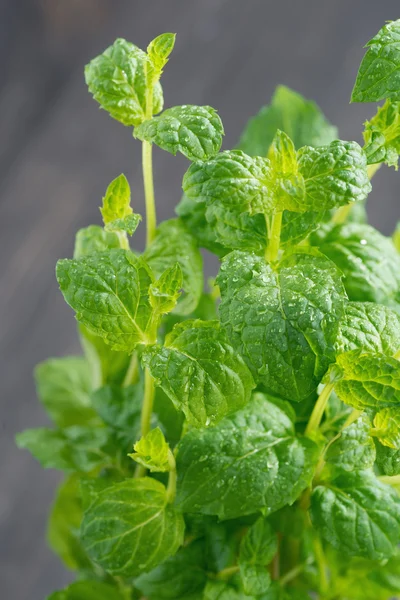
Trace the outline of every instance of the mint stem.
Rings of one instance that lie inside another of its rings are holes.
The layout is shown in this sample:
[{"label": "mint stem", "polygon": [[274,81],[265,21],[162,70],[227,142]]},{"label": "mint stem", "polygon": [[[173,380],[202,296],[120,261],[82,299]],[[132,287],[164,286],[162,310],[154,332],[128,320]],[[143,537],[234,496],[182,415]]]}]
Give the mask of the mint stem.
[{"label": "mint stem", "polygon": [[[151,424],[151,420],[155,391],[155,387],[154,380],[147,367],[144,374],[144,399],[142,408],[141,419],[141,437],[145,437],[150,430]],[[146,474],[146,468],[139,464],[137,465],[135,473],[135,477],[140,477]]]},{"label": "mint stem", "polygon": [[305,435],[308,436],[317,430],[319,426],[325,410],[327,404],[334,387],[334,383],[332,382],[327,384],[326,384],[324,388],[318,398],[311,415],[307,426],[305,431]]},{"label": "mint stem", "polygon": [[271,229],[270,237],[268,246],[266,250],[266,258],[267,262],[272,262],[276,261],[279,252],[280,244],[280,240],[282,220],[283,211],[274,214],[272,218]]}]

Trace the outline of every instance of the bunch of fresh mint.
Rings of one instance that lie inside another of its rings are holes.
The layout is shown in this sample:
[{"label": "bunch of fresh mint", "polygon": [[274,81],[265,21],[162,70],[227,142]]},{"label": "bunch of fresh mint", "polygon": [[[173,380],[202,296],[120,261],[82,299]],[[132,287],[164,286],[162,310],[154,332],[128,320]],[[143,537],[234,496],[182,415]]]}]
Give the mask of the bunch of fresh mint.
[{"label": "bunch of fresh mint", "polygon": [[[104,226],[92,225],[77,233],[74,258],[58,261],[57,278],[65,299],[75,312],[84,356],[48,360],[36,368],[38,395],[55,426],[19,433],[18,446],[29,449],[44,466],[66,472],[51,512],[48,533],[51,546],[78,576],[76,583],[48,597],[52,600],[307,600],[385,600],[400,592],[400,442],[400,231],[391,241],[366,223],[365,202],[371,189],[370,179],[383,163],[396,168],[400,151],[400,20],[386,24],[368,45],[351,98],[356,102],[385,101],[364,128],[365,145],[338,140],[336,132],[313,103],[284,87],[278,87],[271,104],[251,119],[236,149],[220,152],[224,130],[217,112],[208,106],[177,106],[164,110],[160,78],[176,40],[173,34],[159,35],[145,51],[120,38],[86,67],[86,82],[97,103],[115,119],[133,129],[133,136],[142,142],[147,235],[146,250],[141,254],[130,248],[130,240],[142,218],[132,211],[129,182],[122,174],[108,186],[101,208]],[[184,196],[177,208],[178,217],[157,225],[152,172],[152,145],[174,154],[180,152],[192,162],[183,179]],[[220,256],[220,270],[209,292],[204,292],[201,247]]]}]

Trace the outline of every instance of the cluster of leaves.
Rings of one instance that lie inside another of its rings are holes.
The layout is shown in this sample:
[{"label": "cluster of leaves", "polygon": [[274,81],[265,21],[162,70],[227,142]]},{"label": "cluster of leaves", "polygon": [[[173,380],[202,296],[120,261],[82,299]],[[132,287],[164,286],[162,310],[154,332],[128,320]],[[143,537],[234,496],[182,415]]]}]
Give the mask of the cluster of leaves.
[{"label": "cluster of leaves", "polygon": [[[59,260],[56,275],[65,300],[75,312],[85,356],[52,359],[36,367],[37,392],[55,427],[24,431],[17,438],[19,446],[30,450],[43,466],[63,470],[67,475],[57,494],[49,520],[48,541],[68,567],[80,573],[77,582],[51,595],[48,600],[300,600],[317,597],[326,600],[385,600],[400,592],[400,499],[396,487],[400,485],[400,255],[399,228],[391,240],[366,224],[364,205],[371,188],[370,179],[383,162],[396,167],[400,150],[400,20],[386,25],[368,45],[353,92],[352,101],[385,101],[364,129],[365,146],[337,139],[337,132],[313,103],[284,87],[278,88],[270,104],[251,119],[236,149],[221,151],[223,127],[217,112],[208,106],[178,106],[164,110],[160,78],[176,39],[165,33],[151,42],[146,53],[121,38],[85,68],[89,90],[102,108],[132,131],[143,144],[143,167],[147,216],[147,247],[141,254],[130,249],[129,240],[142,219],[132,211],[129,183],[122,174],[109,185],[100,208],[105,227],[94,225],[78,231],[73,259]],[[151,158],[153,144],[173,154],[180,152],[192,162],[183,179],[184,196],[177,208],[177,217],[156,227]],[[213,290],[204,293],[201,248],[209,249],[222,259]]]}]

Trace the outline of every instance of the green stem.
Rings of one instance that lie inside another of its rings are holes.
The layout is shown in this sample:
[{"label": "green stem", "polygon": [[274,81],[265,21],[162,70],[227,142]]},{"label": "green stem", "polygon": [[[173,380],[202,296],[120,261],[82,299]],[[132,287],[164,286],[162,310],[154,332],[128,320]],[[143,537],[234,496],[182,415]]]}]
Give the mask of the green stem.
[{"label": "green stem", "polygon": [[136,352],[134,352],[131,357],[124,379],[122,385],[124,388],[135,383],[138,381],[139,372],[138,357]]},{"label": "green stem", "polygon": [[146,245],[148,246],[153,240],[155,236],[156,224],[156,212],[154,191],[152,157],[152,144],[146,141],[143,141],[142,146],[142,161],[145,197],[146,213]]},{"label": "green stem", "polygon": [[400,485],[400,475],[396,475],[394,476],[380,476],[379,479],[381,482],[394,486]]},{"label": "green stem", "polygon": [[315,537],[313,542],[316,561],[317,562],[320,579],[320,588],[322,593],[327,592],[328,588],[327,568],[325,556],[322,544],[319,538]]},{"label": "green stem", "polygon": [[228,579],[239,571],[239,566],[232,566],[226,568],[221,571],[216,575],[216,579],[220,580],[224,580]]},{"label": "green stem", "polygon": [[170,468],[169,475],[168,483],[166,492],[166,496],[167,502],[172,504],[175,501],[177,481],[176,462],[173,454],[170,449],[168,455],[168,460]]},{"label": "green stem", "polygon": [[372,179],[372,178],[375,174],[380,168],[382,164],[383,163],[375,163],[377,164],[372,164],[367,166],[367,173],[370,180]]},{"label": "green stem", "polygon": [[282,218],[283,212],[277,212],[272,216],[271,230],[269,242],[265,255],[268,262],[272,262],[276,261],[279,252],[280,244],[280,239],[282,223]]},{"label": "green stem", "polygon": [[282,587],[286,586],[286,585],[298,576],[305,568],[307,566],[313,562],[311,558],[308,559],[308,560],[303,563],[299,564],[294,567],[284,575],[279,580]]},{"label": "green stem", "polygon": [[[155,391],[155,387],[154,380],[147,367],[144,374],[144,398],[141,415],[141,436],[144,437],[150,431],[153,406]],[[135,477],[141,477],[146,473],[146,469],[142,465],[138,464],[135,473]]]},{"label": "green stem", "polygon": [[130,249],[128,237],[126,233],[127,232],[120,231],[116,231],[117,235],[121,249],[129,250]]},{"label": "green stem", "polygon": [[332,392],[334,387],[334,383],[333,382],[326,384],[318,398],[311,415],[307,426],[305,431],[305,435],[308,436],[318,429],[326,407],[327,403]]}]

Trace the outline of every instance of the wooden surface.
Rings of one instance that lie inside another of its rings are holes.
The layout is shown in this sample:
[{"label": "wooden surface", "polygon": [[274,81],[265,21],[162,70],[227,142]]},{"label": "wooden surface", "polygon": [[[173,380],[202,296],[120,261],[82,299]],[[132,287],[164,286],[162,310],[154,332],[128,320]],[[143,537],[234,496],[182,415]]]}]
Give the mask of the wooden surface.
[{"label": "wooden surface", "polygon": [[[6,600],[43,600],[49,592],[71,579],[45,545],[45,520],[58,475],[43,471],[26,453],[17,451],[12,440],[16,431],[47,422],[36,400],[31,374],[34,364],[45,358],[79,351],[73,317],[57,288],[53,270],[57,258],[71,256],[74,234],[79,227],[99,222],[98,206],[108,181],[124,171],[132,185],[135,210],[142,211],[143,203],[140,173],[140,149],[129,131],[100,112],[85,90],[82,72],[84,64],[120,35],[142,46],[161,31],[177,31],[177,45],[163,80],[166,106],[183,103],[209,104],[218,109],[226,127],[225,149],[234,145],[247,118],[268,101],[277,83],[284,83],[316,100],[331,121],[339,126],[341,138],[360,140],[361,123],[375,108],[368,106],[349,105],[349,97],[365,42],[389,19],[400,18],[398,0],[300,0],[72,0],[3,0],[0,7],[1,88],[0,93],[0,170],[2,178],[0,212],[1,413],[0,470],[0,596]],[[386,169],[377,175],[369,207],[372,223],[388,234],[400,216],[398,193],[400,175]],[[159,218],[172,217],[174,204],[180,199],[180,180],[188,163],[156,150],[155,167]],[[137,243],[143,244],[143,225]],[[207,270],[211,273],[214,265],[207,261]]]}]

